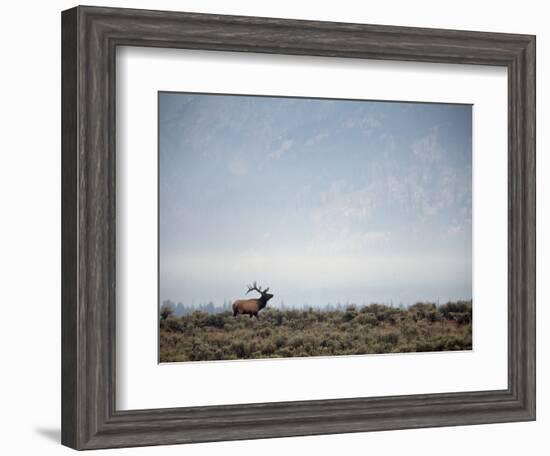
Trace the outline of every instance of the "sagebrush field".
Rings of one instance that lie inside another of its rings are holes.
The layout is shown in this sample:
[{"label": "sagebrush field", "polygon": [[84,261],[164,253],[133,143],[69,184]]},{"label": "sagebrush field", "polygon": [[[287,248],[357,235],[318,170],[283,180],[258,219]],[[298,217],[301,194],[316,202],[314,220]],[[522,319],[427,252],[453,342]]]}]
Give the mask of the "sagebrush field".
[{"label": "sagebrush field", "polygon": [[172,316],[169,309],[161,310],[160,327],[160,362],[171,362],[297,357],[440,351],[472,350],[472,301],[459,301],[439,305],[428,303],[419,303],[407,308],[398,308],[377,304],[358,307],[352,305],[342,310],[325,310],[311,309],[305,310],[266,308],[257,319],[241,315],[235,317],[229,312],[210,314],[198,311],[179,317]]}]

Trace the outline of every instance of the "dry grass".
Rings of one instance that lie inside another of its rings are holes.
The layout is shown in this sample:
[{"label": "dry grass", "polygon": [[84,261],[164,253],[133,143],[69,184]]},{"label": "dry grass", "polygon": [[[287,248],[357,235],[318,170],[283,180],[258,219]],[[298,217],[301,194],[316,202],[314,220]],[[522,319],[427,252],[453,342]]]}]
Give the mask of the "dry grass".
[{"label": "dry grass", "polygon": [[461,350],[470,350],[472,346],[472,301],[461,301],[440,306],[428,303],[418,303],[406,310],[375,304],[359,308],[351,306],[342,311],[304,310],[283,310],[268,308],[261,312],[259,319],[242,316],[234,317],[228,312],[217,314],[198,312],[178,318],[170,316],[160,319],[160,362],[221,360],[343,355]]}]

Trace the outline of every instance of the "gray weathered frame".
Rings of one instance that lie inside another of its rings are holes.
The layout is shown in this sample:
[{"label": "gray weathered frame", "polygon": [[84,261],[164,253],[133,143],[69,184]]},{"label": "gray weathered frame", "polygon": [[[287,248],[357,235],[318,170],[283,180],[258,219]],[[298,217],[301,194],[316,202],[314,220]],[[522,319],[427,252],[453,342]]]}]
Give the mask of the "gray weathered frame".
[{"label": "gray weathered frame", "polygon": [[[87,449],[261,438],[535,420],[535,36],[525,35],[411,28],[341,23],[91,7],[78,7],[62,12],[62,443],[76,449]],[[401,396],[121,411],[115,408],[115,49],[120,45],[341,57],[505,66],[508,70],[508,165],[508,259],[508,388],[504,390]]]}]

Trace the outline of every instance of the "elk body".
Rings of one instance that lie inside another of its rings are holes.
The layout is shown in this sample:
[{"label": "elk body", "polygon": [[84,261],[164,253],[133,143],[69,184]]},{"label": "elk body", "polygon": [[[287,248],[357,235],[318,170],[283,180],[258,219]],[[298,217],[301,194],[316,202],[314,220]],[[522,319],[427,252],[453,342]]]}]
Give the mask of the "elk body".
[{"label": "elk body", "polygon": [[255,284],[257,283],[254,282],[253,286],[248,286],[248,290],[246,294],[253,290],[259,292],[261,296],[258,298],[237,300],[232,304],[233,314],[235,317],[240,314],[248,314],[252,319],[252,316],[256,316],[257,319],[259,311],[263,309],[267,304],[269,300],[273,297],[273,294],[268,293],[269,287],[268,287],[263,290]]}]

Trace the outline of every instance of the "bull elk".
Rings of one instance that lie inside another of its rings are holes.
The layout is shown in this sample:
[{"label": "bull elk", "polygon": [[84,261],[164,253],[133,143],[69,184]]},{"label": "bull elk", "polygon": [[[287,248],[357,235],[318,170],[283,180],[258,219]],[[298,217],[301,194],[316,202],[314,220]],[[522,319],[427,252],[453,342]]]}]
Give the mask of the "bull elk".
[{"label": "bull elk", "polygon": [[257,319],[259,311],[266,307],[268,301],[275,295],[268,293],[270,287],[266,287],[263,291],[254,281],[253,286],[248,286],[248,291],[245,293],[247,294],[252,291],[257,291],[262,295],[258,298],[248,299],[243,299],[237,300],[232,304],[233,314],[235,317],[240,314],[248,314],[252,319],[252,316],[256,316]]}]

